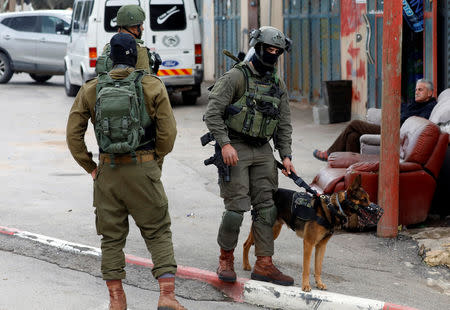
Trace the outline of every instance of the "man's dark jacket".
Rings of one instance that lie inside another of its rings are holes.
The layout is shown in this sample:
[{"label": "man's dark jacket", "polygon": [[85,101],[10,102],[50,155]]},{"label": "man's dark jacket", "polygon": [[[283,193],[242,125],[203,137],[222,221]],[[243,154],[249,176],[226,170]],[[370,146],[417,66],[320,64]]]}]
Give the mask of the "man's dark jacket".
[{"label": "man's dark jacket", "polygon": [[437,103],[435,98],[430,98],[428,101],[424,102],[418,102],[414,101],[414,102],[408,104],[402,103],[401,110],[401,123],[402,125],[404,121],[411,116],[417,116],[422,117],[428,119],[432,111],[432,110]]}]

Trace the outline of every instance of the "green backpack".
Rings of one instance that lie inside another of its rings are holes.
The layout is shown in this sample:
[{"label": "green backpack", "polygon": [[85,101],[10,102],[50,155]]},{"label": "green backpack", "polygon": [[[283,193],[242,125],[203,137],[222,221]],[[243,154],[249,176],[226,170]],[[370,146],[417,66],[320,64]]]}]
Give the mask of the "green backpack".
[{"label": "green backpack", "polygon": [[129,74],[129,76],[123,79],[114,79],[110,77],[109,73],[103,73],[98,76],[98,83],[96,89],[95,122],[94,129],[98,145],[103,152],[110,154],[119,154],[130,153],[135,154],[136,148],[150,141],[141,141],[145,133],[144,129],[151,125],[151,120],[147,113],[145,105],[143,101],[142,80],[144,72],[140,70],[136,70]]}]

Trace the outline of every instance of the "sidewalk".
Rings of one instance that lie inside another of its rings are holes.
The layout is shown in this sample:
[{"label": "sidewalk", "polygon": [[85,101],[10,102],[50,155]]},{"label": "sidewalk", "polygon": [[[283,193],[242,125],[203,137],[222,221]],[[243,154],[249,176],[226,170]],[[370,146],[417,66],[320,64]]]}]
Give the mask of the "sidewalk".
[{"label": "sidewalk", "polygon": [[[102,298],[97,297],[107,294],[101,279],[92,280],[90,275],[80,272],[57,267],[53,264],[23,256],[0,251],[3,270],[0,274],[2,281],[0,287],[3,296],[8,298],[0,298],[0,309],[29,309],[30,305],[35,309],[55,308],[56,305],[66,304],[68,309],[106,309],[106,296]],[[263,282],[240,278],[234,284],[226,283],[218,280],[217,275],[213,272],[190,267],[178,266],[177,278],[200,281],[214,286],[236,302],[245,303],[276,309],[291,310],[307,309],[354,310],[415,310],[417,309],[374,300],[315,290],[305,293],[298,287],[285,287]],[[31,240],[41,246],[50,247],[58,251],[62,251],[75,255],[99,258],[101,254],[100,249],[80,244],[76,244],[62,240],[5,227],[0,227],[0,235],[15,237],[25,240]],[[157,292],[143,292],[138,288],[126,285],[125,289],[129,297],[131,310],[131,303],[143,302],[141,298],[132,298],[138,293],[152,296],[151,303],[155,305],[158,298]],[[126,254],[126,264],[148,267],[153,267],[151,260]],[[189,306],[193,309],[210,309],[210,306],[203,308],[201,302],[188,302],[180,298],[185,306]],[[221,303],[220,309],[226,309],[227,304]],[[237,303],[232,309],[239,309]]]}]

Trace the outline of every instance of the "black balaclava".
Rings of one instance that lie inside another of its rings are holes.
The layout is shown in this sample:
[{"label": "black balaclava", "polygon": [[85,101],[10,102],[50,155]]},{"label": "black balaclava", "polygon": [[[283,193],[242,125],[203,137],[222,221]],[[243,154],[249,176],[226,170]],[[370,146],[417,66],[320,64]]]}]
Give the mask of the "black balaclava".
[{"label": "black balaclava", "polygon": [[250,60],[254,66],[257,71],[263,76],[267,74],[267,73],[271,74],[275,70],[275,66],[278,59],[282,52],[278,54],[272,54],[267,52],[266,49],[269,45],[258,43],[255,47],[255,52],[252,56]]},{"label": "black balaclava", "polygon": [[137,60],[137,51],[136,42],[135,38],[131,35],[126,33],[117,33],[112,37],[110,42],[111,50],[110,56],[113,62],[113,65],[124,64],[133,67],[135,67]]}]

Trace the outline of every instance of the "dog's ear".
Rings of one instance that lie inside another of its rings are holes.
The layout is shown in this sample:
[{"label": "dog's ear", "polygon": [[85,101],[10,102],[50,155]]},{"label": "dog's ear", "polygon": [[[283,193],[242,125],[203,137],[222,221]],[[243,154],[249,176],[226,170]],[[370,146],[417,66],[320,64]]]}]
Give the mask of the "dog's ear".
[{"label": "dog's ear", "polygon": [[358,190],[361,185],[361,174],[358,174],[351,184],[348,189],[350,191],[354,190]]}]

